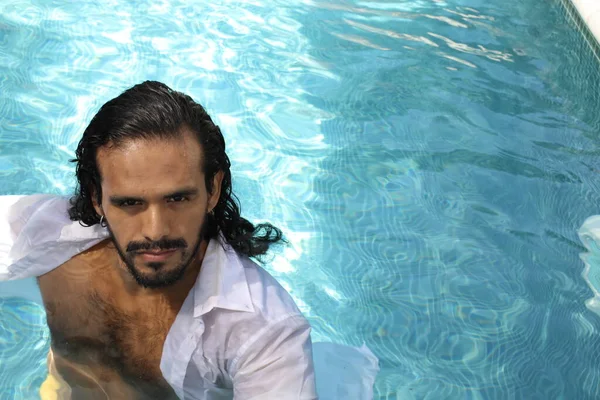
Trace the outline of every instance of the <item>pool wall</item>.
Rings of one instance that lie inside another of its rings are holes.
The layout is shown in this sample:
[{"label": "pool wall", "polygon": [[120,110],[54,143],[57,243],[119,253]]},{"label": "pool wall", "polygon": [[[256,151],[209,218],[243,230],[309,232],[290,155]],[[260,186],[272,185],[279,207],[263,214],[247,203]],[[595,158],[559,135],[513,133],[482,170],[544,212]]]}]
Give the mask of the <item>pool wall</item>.
[{"label": "pool wall", "polygon": [[597,0],[571,0],[575,8],[578,12],[581,18],[585,24],[596,40],[598,42],[600,42],[600,2]]},{"label": "pool wall", "polygon": [[563,3],[568,12],[584,35],[592,48],[597,58],[600,60],[600,0],[564,0]]}]

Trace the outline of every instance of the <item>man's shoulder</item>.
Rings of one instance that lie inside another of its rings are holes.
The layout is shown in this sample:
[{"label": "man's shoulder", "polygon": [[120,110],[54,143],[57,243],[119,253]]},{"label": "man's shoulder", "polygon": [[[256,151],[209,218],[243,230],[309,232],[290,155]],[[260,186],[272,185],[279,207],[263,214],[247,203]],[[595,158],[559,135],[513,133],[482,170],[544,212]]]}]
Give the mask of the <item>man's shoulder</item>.
[{"label": "man's shoulder", "polygon": [[255,312],[261,315],[266,321],[273,321],[285,316],[296,315],[301,316],[302,314],[296,302],[288,290],[285,289],[284,282],[277,279],[264,268],[252,260],[246,257],[241,257],[241,261],[244,268],[245,275]]},{"label": "man's shoulder", "polygon": [[59,265],[55,270],[65,273],[71,270],[77,270],[93,272],[98,272],[103,269],[110,266],[110,262],[114,257],[115,250],[110,240],[104,240],[91,247],[75,254],[69,259]]},{"label": "man's shoulder", "polygon": [[246,350],[249,345],[255,346],[258,338],[274,334],[283,329],[296,330],[304,330],[310,327],[308,320],[302,313],[289,291],[284,288],[285,284],[274,277],[268,270],[247,257],[238,254],[238,258],[241,263],[245,280],[237,280],[235,293],[230,293],[234,296],[245,296],[246,286],[252,306],[252,311],[233,311],[227,310],[223,312],[217,308],[214,313],[207,314],[205,323],[210,332],[204,339],[209,341],[216,340],[215,348],[225,347],[226,358],[233,360],[237,359]]},{"label": "man's shoulder", "polygon": [[55,291],[63,293],[65,288],[79,292],[93,289],[106,279],[99,279],[107,274],[105,270],[110,266],[108,262],[112,256],[112,250],[109,243],[105,240],[88,249],[81,252],[75,255],[55,268],[45,273],[37,278],[41,291],[49,293],[56,294]]}]

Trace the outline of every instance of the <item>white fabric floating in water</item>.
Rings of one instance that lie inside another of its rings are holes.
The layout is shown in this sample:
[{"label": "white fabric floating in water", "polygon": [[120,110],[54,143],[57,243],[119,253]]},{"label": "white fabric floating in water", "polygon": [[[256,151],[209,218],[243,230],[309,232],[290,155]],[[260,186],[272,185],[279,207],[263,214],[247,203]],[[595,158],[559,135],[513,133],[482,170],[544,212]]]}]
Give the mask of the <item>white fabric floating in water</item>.
[{"label": "white fabric floating in water", "polygon": [[[11,296],[21,296],[40,303],[39,290],[31,278],[42,275],[56,268],[74,256],[86,250],[108,237],[108,231],[98,225],[91,227],[83,227],[77,222],[71,221],[68,216],[68,197],[52,195],[33,195],[31,196],[0,196],[0,281],[24,280],[16,282],[4,282],[0,288],[0,297]],[[313,344],[313,353],[317,390],[320,400],[371,400],[373,396],[373,386],[379,370],[377,357],[364,345],[359,348],[331,343],[318,342]]]},{"label": "white fabric floating in water", "polygon": [[364,345],[358,348],[331,343],[318,342],[313,344],[313,354],[317,391],[320,400],[338,400],[346,399],[353,400],[372,399],[374,382],[379,370],[377,357]]},{"label": "white fabric floating in water", "polygon": [[581,258],[585,264],[585,268],[582,274],[588,285],[593,292],[594,296],[586,301],[586,306],[592,311],[600,316],[600,215],[595,215],[586,219],[578,231],[579,237],[582,243],[588,251],[587,253],[582,253]]},{"label": "white fabric floating in water", "polygon": [[74,256],[84,251],[108,237],[108,232],[99,226],[85,227],[76,222],[71,221],[67,213],[68,207],[68,198],[63,196],[45,195],[34,195],[30,196],[0,196],[0,281],[21,279],[39,276],[48,272],[59,266]]}]

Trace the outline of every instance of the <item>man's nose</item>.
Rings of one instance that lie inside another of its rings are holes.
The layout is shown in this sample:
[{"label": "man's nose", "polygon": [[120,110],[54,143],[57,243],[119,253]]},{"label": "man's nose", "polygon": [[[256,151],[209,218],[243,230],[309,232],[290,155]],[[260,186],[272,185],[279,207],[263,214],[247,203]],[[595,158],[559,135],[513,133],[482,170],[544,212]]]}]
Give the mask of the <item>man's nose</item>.
[{"label": "man's nose", "polygon": [[142,233],[146,240],[151,241],[156,241],[168,236],[170,232],[169,229],[169,225],[166,214],[166,211],[159,206],[149,206],[144,215],[143,233]]}]

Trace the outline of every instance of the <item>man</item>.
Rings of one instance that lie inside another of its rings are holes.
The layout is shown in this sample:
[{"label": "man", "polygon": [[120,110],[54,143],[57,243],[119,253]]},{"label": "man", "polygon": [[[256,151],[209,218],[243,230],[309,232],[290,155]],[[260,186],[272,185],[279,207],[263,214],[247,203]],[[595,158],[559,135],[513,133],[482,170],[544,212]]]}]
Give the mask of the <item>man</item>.
[{"label": "man", "polygon": [[37,275],[51,334],[51,351],[49,355],[49,376],[41,392],[72,399],[316,399],[309,324],[284,289],[248,257],[259,257],[282,238],[281,231],[269,224],[254,226],[241,216],[232,191],[230,167],[223,136],[201,105],[158,82],[142,82],[105,104],[88,125],[76,151],[77,194],[70,200],[53,196],[24,197],[12,206],[10,225],[14,240],[6,279]]}]

